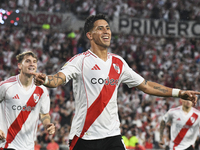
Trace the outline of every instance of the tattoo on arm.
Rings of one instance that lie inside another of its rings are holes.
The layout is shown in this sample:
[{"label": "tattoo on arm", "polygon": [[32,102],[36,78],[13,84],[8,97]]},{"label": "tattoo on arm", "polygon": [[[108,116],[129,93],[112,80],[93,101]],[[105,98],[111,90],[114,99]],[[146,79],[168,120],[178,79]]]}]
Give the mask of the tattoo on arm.
[{"label": "tattoo on arm", "polygon": [[160,124],[160,139],[161,141],[163,137],[163,133],[165,128],[165,121],[162,120]]},{"label": "tattoo on arm", "polygon": [[154,89],[156,89],[163,92],[163,93],[167,93],[168,91],[169,90],[163,89],[160,87],[158,87],[154,86]]},{"label": "tattoo on arm", "polygon": [[144,84],[146,85],[148,81],[149,80],[145,80],[145,83]]},{"label": "tattoo on arm", "polygon": [[41,118],[42,124],[45,119],[49,119],[50,121],[50,116],[43,116],[45,117]]},{"label": "tattoo on arm", "polygon": [[51,84],[53,82],[54,85],[57,86],[58,86],[60,79],[62,83],[64,83],[64,79],[63,78],[58,75],[60,74],[55,74],[54,76],[50,76],[48,79],[48,83]]}]

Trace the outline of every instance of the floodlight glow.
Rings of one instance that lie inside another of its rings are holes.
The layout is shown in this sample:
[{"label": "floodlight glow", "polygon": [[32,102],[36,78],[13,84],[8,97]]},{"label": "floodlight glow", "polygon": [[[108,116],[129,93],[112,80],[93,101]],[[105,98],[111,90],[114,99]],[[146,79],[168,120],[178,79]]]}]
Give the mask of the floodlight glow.
[{"label": "floodlight glow", "polygon": [[12,13],[8,11],[7,14],[8,15],[10,15]]},{"label": "floodlight glow", "polygon": [[13,24],[14,22],[14,20],[11,20],[10,23]]},{"label": "floodlight glow", "polygon": [[2,10],[2,14],[5,14],[7,12],[4,10]]},{"label": "floodlight glow", "polygon": [[4,21],[2,19],[0,23],[3,24],[4,24]]}]

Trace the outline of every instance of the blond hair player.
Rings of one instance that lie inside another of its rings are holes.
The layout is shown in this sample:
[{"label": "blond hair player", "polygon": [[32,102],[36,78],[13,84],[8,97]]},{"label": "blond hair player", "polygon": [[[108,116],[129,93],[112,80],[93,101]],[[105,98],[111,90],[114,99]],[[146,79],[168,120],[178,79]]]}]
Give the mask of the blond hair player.
[{"label": "blond hair player", "polygon": [[20,54],[16,56],[18,63],[18,67],[20,71],[18,75],[10,77],[10,78],[4,81],[0,82],[0,148],[11,148],[17,150],[34,150],[34,137],[36,136],[37,126],[39,115],[43,124],[47,130],[49,134],[54,134],[55,130],[54,124],[50,123],[50,117],[49,113],[50,105],[50,100],[48,92],[46,87],[42,86],[35,86],[33,81],[33,77],[32,73],[36,72],[37,68],[37,58],[35,54],[31,51],[27,51]]}]

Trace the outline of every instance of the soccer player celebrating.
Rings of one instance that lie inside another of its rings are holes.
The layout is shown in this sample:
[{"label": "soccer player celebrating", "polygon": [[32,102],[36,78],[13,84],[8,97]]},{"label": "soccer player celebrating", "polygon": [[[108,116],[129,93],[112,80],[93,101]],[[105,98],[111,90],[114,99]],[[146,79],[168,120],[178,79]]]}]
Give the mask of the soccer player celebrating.
[{"label": "soccer player celebrating", "polygon": [[50,117],[49,113],[50,105],[50,99],[46,87],[42,86],[35,86],[32,73],[36,72],[37,68],[37,58],[35,54],[31,51],[27,51],[20,54],[16,56],[18,63],[18,67],[20,71],[18,75],[11,77],[4,81],[0,82],[0,148],[12,149],[19,150],[34,150],[34,137],[36,136],[37,126],[39,116],[44,126],[47,130],[49,134],[54,134],[55,130],[54,124],[50,123]]},{"label": "soccer player celebrating", "polygon": [[87,51],[73,57],[63,66],[59,72],[54,75],[47,75],[40,73],[34,73],[35,77],[35,84],[39,85],[43,84],[50,88],[54,88],[66,83],[73,78],[73,89],[75,100],[75,115],[72,122],[69,139],[71,139],[70,146],[70,150],[92,150],[96,149],[107,150],[124,150],[126,149],[122,141],[120,133],[120,123],[118,115],[117,96],[117,90],[121,82],[124,83],[130,87],[136,87],[146,93],[158,96],[170,97],[171,96],[180,97],[184,99],[191,100],[195,103],[197,100],[196,94],[200,94],[200,92],[190,91],[184,91],[182,90],[169,88],[151,81],[144,80],[144,78],[131,69],[122,57],[108,52],[108,47],[110,46],[111,36],[111,31],[107,20],[104,15],[91,15],[87,18],[84,27],[85,33],[91,44],[91,48]]},{"label": "soccer player celebrating", "polygon": [[200,120],[200,111],[199,111],[191,106],[194,104],[190,101],[185,100],[181,99],[182,104],[183,105],[176,108],[172,108],[164,115],[160,125],[160,146],[163,147],[164,143],[164,139],[163,135],[166,124],[167,123],[169,122],[171,125],[170,130],[171,128],[170,135],[170,139],[171,137],[170,144],[170,150],[194,150],[194,144],[199,134]]}]

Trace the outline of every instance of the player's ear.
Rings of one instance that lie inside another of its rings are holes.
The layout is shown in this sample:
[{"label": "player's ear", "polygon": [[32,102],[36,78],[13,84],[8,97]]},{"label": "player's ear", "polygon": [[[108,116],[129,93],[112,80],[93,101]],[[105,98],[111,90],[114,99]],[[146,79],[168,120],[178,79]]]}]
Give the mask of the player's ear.
[{"label": "player's ear", "polygon": [[91,32],[87,32],[86,35],[89,40],[93,39],[92,38],[92,36]]},{"label": "player's ear", "polygon": [[22,67],[21,63],[18,63],[18,67],[20,71]]}]

